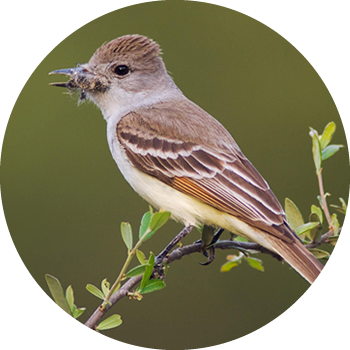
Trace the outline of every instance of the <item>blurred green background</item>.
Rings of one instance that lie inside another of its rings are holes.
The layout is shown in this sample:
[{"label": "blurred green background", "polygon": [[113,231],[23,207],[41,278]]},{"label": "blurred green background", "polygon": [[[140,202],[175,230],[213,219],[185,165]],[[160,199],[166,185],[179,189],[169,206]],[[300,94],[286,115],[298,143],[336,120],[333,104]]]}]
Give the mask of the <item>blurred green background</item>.
[{"label": "blurred green background", "polygon": [[[311,154],[311,140],[308,134],[309,125],[321,132],[328,121],[334,121],[338,127],[333,143],[346,144],[345,136],[338,113],[331,96],[315,70],[295,48],[271,29],[255,20],[237,12],[210,4],[177,1],[142,4],[122,9],[99,18],[78,30],[57,46],[39,65],[21,92],[8,124],[3,146],[1,174],[2,196],[7,223],[18,252],[37,283],[47,292],[44,276],[47,272],[59,278],[65,287],[72,283],[77,305],[88,309],[80,319],[83,323],[98,305],[98,300],[84,289],[87,282],[99,286],[102,279],[114,280],[127,254],[119,232],[120,221],[129,221],[137,233],[140,219],[149,206],[125,182],[110,154],[106,139],[106,126],[99,109],[90,103],[77,106],[77,98],[65,95],[63,90],[48,86],[58,77],[48,76],[48,72],[86,62],[100,45],[121,35],[137,33],[151,37],[161,45],[166,66],[185,95],[216,117],[232,134],[246,155],[268,181],[281,203],[286,196],[296,202],[307,220],[311,204],[317,204],[318,186]],[[243,264],[226,274],[218,272],[228,252],[218,251],[213,265],[202,267],[197,262],[204,259],[197,254],[172,264],[166,279],[167,288],[145,296],[142,302],[124,299],[112,310],[122,315],[123,326],[103,333],[108,336],[132,344],[152,348],[181,349],[211,346],[241,337],[265,325],[290,307],[308,289],[308,284],[292,270],[267,256],[262,256],[265,268],[264,274]],[[325,163],[324,178],[326,191],[332,194],[330,203],[338,203],[338,196],[347,199],[349,180],[348,154],[345,148]],[[180,229],[181,225],[170,222],[154,238],[145,243],[142,250],[158,253]],[[200,236],[195,230],[183,243],[191,243]]]}]

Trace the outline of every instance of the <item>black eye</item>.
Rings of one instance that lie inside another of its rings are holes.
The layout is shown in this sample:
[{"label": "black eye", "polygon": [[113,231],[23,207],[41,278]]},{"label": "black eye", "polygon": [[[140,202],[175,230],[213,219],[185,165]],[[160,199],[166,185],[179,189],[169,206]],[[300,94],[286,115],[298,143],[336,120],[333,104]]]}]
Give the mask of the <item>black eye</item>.
[{"label": "black eye", "polygon": [[114,70],[115,73],[120,76],[123,76],[129,73],[129,67],[125,65],[119,65],[115,67]]}]

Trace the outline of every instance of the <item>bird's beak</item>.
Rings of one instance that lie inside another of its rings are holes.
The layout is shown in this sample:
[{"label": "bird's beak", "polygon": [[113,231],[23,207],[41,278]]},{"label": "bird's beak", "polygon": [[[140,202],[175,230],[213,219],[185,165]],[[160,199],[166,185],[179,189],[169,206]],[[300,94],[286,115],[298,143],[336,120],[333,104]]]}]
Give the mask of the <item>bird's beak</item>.
[{"label": "bird's beak", "polygon": [[[83,68],[81,67],[75,67],[77,68],[72,68],[55,70],[49,73],[49,75],[58,74],[62,75],[66,75],[70,77],[70,80],[67,82],[62,82],[50,83],[51,86],[56,86],[60,87],[73,88],[73,86],[71,84],[72,80],[73,81],[77,79],[73,79],[79,74],[83,72]],[[77,87],[79,86],[74,86]]]}]

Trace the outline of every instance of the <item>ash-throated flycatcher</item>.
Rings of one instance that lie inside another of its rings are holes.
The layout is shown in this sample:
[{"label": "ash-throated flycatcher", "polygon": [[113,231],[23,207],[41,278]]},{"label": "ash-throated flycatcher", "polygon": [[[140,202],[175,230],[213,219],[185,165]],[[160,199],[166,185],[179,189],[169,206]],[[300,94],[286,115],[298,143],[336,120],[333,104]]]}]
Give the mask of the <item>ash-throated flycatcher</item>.
[{"label": "ash-throated flycatcher", "polygon": [[187,225],[203,224],[223,228],[256,242],[279,255],[286,261],[311,284],[321,272],[323,266],[303,245],[287,223],[283,209],[267,183],[244,155],[227,130],[215,119],[198,106],[186,98],[167,73],[164,63],[160,56],[160,46],[151,39],[138,35],[128,35],[116,39],[100,47],[94,54],[88,63],[75,68],[52,71],[51,74],[64,74],[70,76],[68,83],[53,83],[52,85],[66,87],[70,90],[79,90],[81,99],[89,98],[100,108],[107,123],[107,138],[112,155],[124,177],[136,191],[153,206],[171,212],[172,218]]}]

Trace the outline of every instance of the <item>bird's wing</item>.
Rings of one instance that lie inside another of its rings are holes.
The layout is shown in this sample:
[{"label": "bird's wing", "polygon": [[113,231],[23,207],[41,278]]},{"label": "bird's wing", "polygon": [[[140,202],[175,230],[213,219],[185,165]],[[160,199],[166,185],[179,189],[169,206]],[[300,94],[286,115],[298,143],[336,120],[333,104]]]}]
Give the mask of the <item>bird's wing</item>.
[{"label": "bird's wing", "polygon": [[[287,242],[296,240],[285,225],[285,216],[281,206],[267,183],[240,150],[230,136],[231,144],[221,147],[210,142],[210,130],[207,135],[199,136],[189,131],[182,139],[177,122],[184,123],[183,118],[178,119],[176,113],[167,117],[172,118],[170,123],[166,122],[166,118],[157,118],[158,114],[166,113],[171,114],[172,110],[160,111],[153,110],[132,112],[122,118],[117,127],[117,136],[130,162],[139,170],[156,178],[177,190],[195,198],[215,208],[228,213],[255,227],[262,229]],[[221,124],[215,121],[216,128],[222,128],[223,137],[227,137],[227,131]],[[152,118],[157,121],[152,124]],[[201,143],[202,138],[207,141]]]}]

